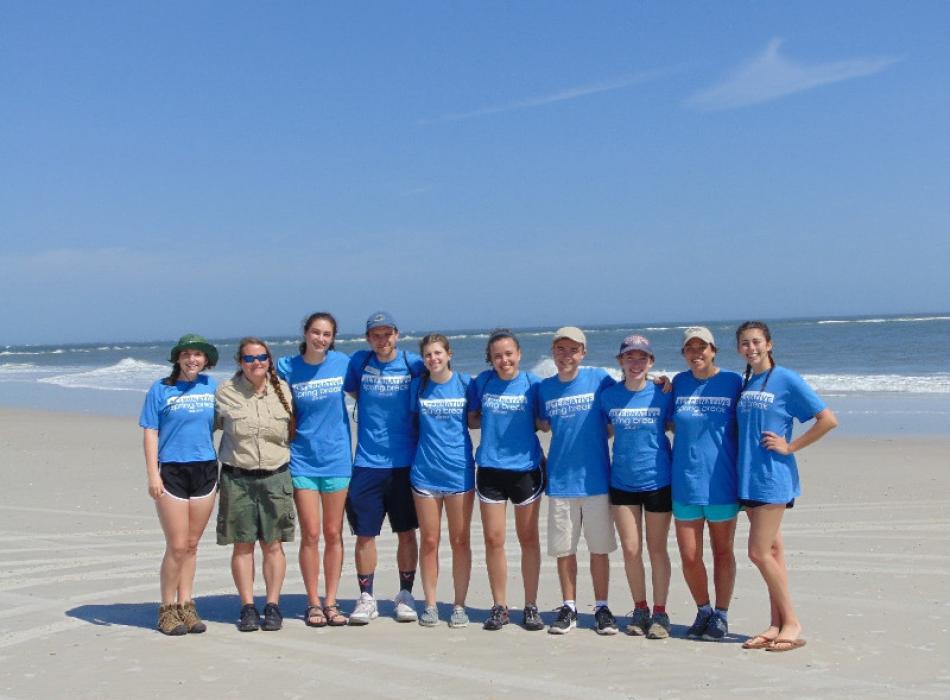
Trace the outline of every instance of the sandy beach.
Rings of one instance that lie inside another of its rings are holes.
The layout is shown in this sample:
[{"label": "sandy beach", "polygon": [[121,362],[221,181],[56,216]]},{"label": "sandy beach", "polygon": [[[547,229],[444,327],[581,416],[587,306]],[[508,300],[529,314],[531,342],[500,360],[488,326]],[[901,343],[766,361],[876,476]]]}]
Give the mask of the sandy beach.
[{"label": "sandy beach", "polygon": [[[799,455],[805,493],[784,521],[792,587],[808,646],[787,655],[740,650],[740,642],[766,625],[768,608],[765,586],[744,554],[747,526],[742,515],[737,536],[738,581],[730,613],[731,639],[719,644],[687,641],[682,637],[695,611],[680,572],[674,539],[669,539],[674,568],[669,608],[675,635],[666,641],[597,636],[590,628],[592,595],[583,550],[578,599],[581,615],[579,629],[564,637],[528,632],[513,624],[497,634],[480,629],[490,603],[477,512],[473,528],[474,565],[469,600],[473,624],[462,630],[394,623],[391,604],[381,604],[381,618],[365,628],[309,629],[301,619],[305,603],[294,544],[288,545],[288,573],[282,601],[286,624],[281,632],[241,634],[234,627],[238,606],[228,566],[229,549],[214,545],[213,520],[199,549],[196,601],[210,628],[206,634],[169,639],[154,630],[163,539],[146,484],[138,428],[134,419],[6,409],[0,411],[0,601],[0,696],[7,698],[64,697],[345,697],[525,697],[676,698],[788,696],[801,697],[945,697],[950,695],[950,602],[950,514],[948,510],[950,438],[831,436]],[[396,593],[395,537],[384,535],[379,539],[380,563],[376,578],[376,594],[382,601]],[[560,600],[553,559],[544,558],[539,605],[549,623]],[[619,551],[612,556],[611,607],[619,617],[632,607]],[[349,612],[357,589],[348,534],[341,592],[342,607]],[[512,606],[521,605],[513,522],[509,522],[509,588]],[[451,586],[447,544],[443,546],[440,608],[447,619]]]}]

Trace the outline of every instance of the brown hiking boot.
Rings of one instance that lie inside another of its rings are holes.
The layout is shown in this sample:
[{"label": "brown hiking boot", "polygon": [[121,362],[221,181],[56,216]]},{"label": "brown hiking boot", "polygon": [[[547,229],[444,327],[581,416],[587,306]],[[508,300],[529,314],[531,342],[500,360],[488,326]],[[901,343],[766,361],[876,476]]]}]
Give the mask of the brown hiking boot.
[{"label": "brown hiking boot", "polygon": [[157,628],[164,634],[172,636],[187,635],[188,629],[181,618],[177,604],[172,603],[165,605],[161,605],[159,609]]},{"label": "brown hiking boot", "polygon": [[179,606],[179,615],[186,628],[189,633],[202,633],[206,631],[206,625],[201,619],[197,612],[196,607],[193,601],[189,601]]}]

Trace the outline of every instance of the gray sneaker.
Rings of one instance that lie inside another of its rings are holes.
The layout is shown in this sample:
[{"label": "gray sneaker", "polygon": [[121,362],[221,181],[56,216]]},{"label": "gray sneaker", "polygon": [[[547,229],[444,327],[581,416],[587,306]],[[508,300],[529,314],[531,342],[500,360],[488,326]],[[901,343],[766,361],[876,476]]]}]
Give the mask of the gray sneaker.
[{"label": "gray sneaker", "polygon": [[420,615],[418,621],[421,626],[429,627],[433,627],[439,624],[438,610],[436,606],[432,605],[433,606],[426,606],[421,616]]},{"label": "gray sneaker", "polygon": [[635,608],[629,615],[629,621],[625,629],[626,634],[634,636],[646,636],[651,625],[651,619],[649,609],[645,608]]},{"label": "gray sneaker", "polygon": [[418,617],[415,607],[415,601],[412,595],[407,590],[401,589],[394,599],[395,607],[395,619],[400,622],[409,622],[416,621]]},{"label": "gray sneaker", "polygon": [[714,612],[710,617],[702,634],[702,639],[708,641],[720,641],[728,635],[728,625],[726,621],[718,612]]},{"label": "gray sneaker", "polygon": [[368,593],[362,593],[349,619],[349,624],[356,626],[366,625],[372,620],[378,617],[377,605],[373,596]]},{"label": "gray sneaker", "polygon": [[460,628],[468,626],[469,622],[469,618],[463,606],[454,606],[449,622],[449,627],[454,628]]},{"label": "gray sneaker", "polygon": [[656,613],[653,617],[646,636],[649,639],[664,639],[669,637],[670,633],[671,625],[669,617],[666,613]]}]

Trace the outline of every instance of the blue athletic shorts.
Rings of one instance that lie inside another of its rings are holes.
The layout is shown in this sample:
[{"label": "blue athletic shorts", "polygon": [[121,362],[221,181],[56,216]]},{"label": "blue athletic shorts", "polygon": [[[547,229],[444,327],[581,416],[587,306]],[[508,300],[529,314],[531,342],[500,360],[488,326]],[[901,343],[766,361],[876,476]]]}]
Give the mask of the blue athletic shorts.
[{"label": "blue athletic shorts", "polygon": [[346,503],[346,511],[349,524],[354,535],[365,537],[374,537],[380,534],[384,517],[388,515],[392,531],[397,533],[409,531],[419,527],[410,484],[410,467],[386,468],[377,468],[354,466]]},{"label": "blue athletic shorts", "polygon": [[725,522],[737,517],[739,510],[739,504],[694,505],[681,503],[674,500],[672,506],[674,516],[676,520],[689,521],[703,519],[711,523]]},{"label": "blue athletic shorts", "polygon": [[349,485],[350,477],[324,477],[302,476],[295,476],[292,478],[293,488],[301,490],[311,490],[323,493],[333,493],[345,489]]}]

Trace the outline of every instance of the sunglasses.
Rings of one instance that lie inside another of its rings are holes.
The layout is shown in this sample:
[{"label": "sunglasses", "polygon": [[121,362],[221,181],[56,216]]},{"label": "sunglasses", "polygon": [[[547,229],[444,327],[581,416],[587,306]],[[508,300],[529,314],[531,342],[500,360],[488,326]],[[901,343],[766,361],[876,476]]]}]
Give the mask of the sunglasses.
[{"label": "sunglasses", "polygon": [[269,360],[269,355],[265,353],[266,354],[250,355],[243,355],[241,358],[243,362],[248,364],[252,363],[256,360],[262,363]]}]

